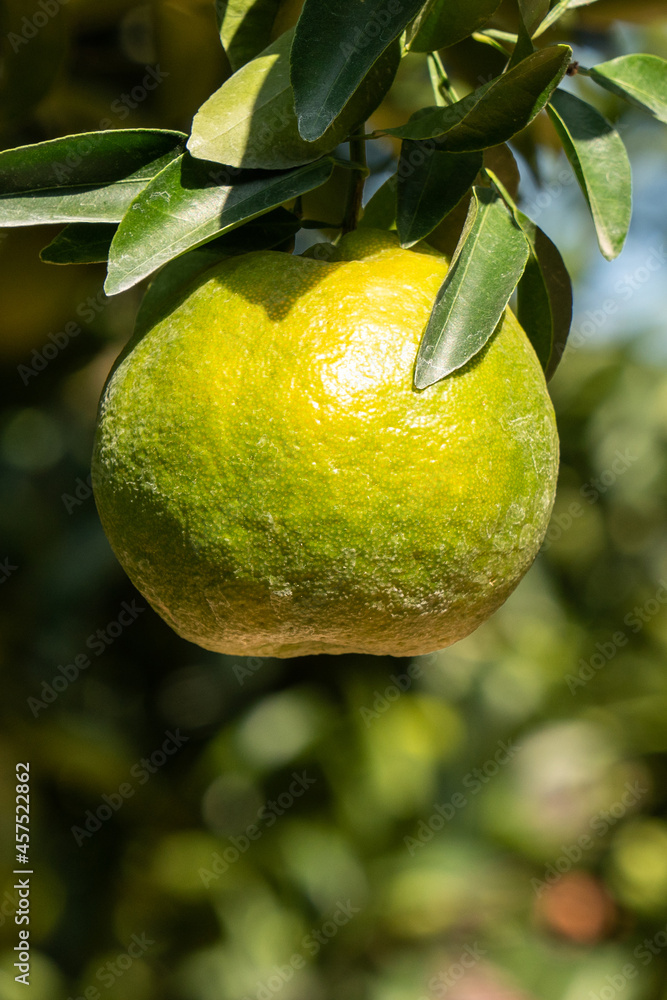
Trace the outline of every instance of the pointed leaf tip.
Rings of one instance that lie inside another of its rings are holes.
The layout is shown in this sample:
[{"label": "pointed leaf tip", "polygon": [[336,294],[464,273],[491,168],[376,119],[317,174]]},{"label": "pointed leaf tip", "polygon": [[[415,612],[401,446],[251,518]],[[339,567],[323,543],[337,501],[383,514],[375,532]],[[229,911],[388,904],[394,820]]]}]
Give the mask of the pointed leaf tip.
[{"label": "pointed leaf tip", "polygon": [[483,164],[483,156],[481,152],[457,154],[444,152],[423,144],[406,140],[402,145],[398,174],[397,199],[397,227],[402,246],[409,247],[428,236],[433,230],[457,205],[474,182]]},{"label": "pointed leaf tip", "polygon": [[573,52],[568,45],[556,45],[533,52],[504,74],[483,85],[454,105],[424,109],[413,115],[407,124],[383,130],[385,134],[413,140],[435,139],[440,149],[452,152],[469,152],[505,143],[526,127],[545,106],[565,74]]},{"label": "pointed leaf tip", "polygon": [[338,116],[380,55],[401,33],[423,6],[423,0],[402,0],[388,3],[382,0],[306,0],[297,23],[291,57],[291,76],[299,132],[303,139],[313,142],[320,138]]},{"label": "pointed leaf tip", "polygon": [[600,86],[655,116],[659,120],[667,124],[667,61],[655,55],[639,54],[630,54],[598,65],[589,70],[590,78]]},{"label": "pointed leaf tip", "polygon": [[182,153],[186,137],[183,133],[156,129],[127,129],[67,136],[0,152],[0,225],[10,227],[64,222],[117,223],[135,196],[171,161]]},{"label": "pointed leaf tip", "polygon": [[136,198],[121,221],[111,246],[105,291],[111,295],[127,290],[169,261],[259,216],[324,183],[330,176],[334,166],[334,159],[326,158],[288,172],[270,172],[258,177],[255,172],[238,173],[233,183],[216,184],[216,165],[193,159],[186,153],[163,170]]},{"label": "pointed leaf tip", "polygon": [[615,259],[623,248],[629,228],[632,209],[632,182],[630,162],[621,137],[609,122],[592,106],[565,90],[557,90],[552,96],[548,111],[591,211],[601,252],[607,260]]},{"label": "pointed leaf tip", "polygon": [[425,389],[466,364],[484,347],[498,326],[508,302],[525,268],[529,253],[528,243],[499,196],[489,189],[475,187],[467,221],[448,273],[438,295],[420,345],[415,369],[414,384],[416,389]]}]

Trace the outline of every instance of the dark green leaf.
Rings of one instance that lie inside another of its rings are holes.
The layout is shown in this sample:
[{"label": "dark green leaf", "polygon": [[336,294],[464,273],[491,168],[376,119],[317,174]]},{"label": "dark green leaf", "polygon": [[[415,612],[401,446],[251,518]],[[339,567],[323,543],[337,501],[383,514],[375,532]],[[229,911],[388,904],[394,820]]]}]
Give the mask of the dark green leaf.
[{"label": "dark green leaf", "polygon": [[554,93],[548,110],[590,208],[595,225],[600,249],[606,259],[612,260],[621,252],[628,232],[632,208],[632,190],[631,169],[625,147],[617,131],[595,108],[566,91],[559,90]]},{"label": "dark green leaf", "polygon": [[272,29],[281,0],[216,0],[215,4],[221,40],[232,68],[235,71],[252,59],[270,43]]},{"label": "dark green leaf", "polygon": [[502,199],[488,188],[474,188],[469,215],[447,276],[439,292],[419,349],[414,380],[416,389],[423,389],[463,366],[482,349],[494,332],[525,267],[530,250],[523,234],[516,225]]},{"label": "dark green leaf", "polygon": [[397,206],[397,190],[398,178],[396,173],[389,177],[373,195],[365,206],[361,220],[358,228],[372,228],[390,230],[396,228]]},{"label": "dark green leaf", "polygon": [[299,132],[305,140],[314,141],[320,138],[338,116],[382,52],[398,37],[422,6],[423,0],[347,0],[306,0],[296,28],[291,59],[291,74]]},{"label": "dark green leaf", "polygon": [[430,143],[417,143],[406,140],[403,144],[399,163],[398,180],[397,227],[402,246],[409,247],[427,236],[458,203],[474,182],[483,164],[482,152],[457,154],[439,151],[432,139]]},{"label": "dark green leaf", "polygon": [[40,253],[40,258],[46,262],[56,264],[72,264],[99,263],[107,261],[111,243],[118,226],[112,223],[72,223],[64,228]]},{"label": "dark green leaf", "polygon": [[529,34],[533,33],[544,19],[549,11],[550,0],[518,0],[519,7],[522,19],[526,29]]},{"label": "dark green leaf", "polygon": [[517,197],[521,178],[519,168],[512,152],[507,144],[502,144],[485,150],[483,155],[484,159],[484,168],[492,171],[500,180],[509,194],[513,198]]},{"label": "dark green leaf", "polygon": [[412,52],[430,52],[451,46],[464,39],[488,22],[500,5],[500,0],[432,0],[417,18],[412,28],[409,46]]},{"label": "dark green leaf", "polygon": [[531,55],[535,51],[530,32],[526,26],[523,15],[519,23],[517,40],[508,65],[506,70],[512,70]]},{"label": "dark green leaf", "polygon": [[562,357],[572,321],[572,287],[567,269],[557,248],[541,229],[523,213],[516,211],[515,217],[529,243],[530,255],[526,268],[518,286],[518,318],[533,346],[548,379],[552,377]]},{"label": "dark green leaf", "polygon": [[112,244],[106,288],[108,294],[115,294],[133,286],[170,260],[272,209],[325,182],[333,171],[334,161],[328,158],[286,173],[259,174],[225,170],[218,165],[193,159],[187,153],[167,167],[135,200],[122,221]]},{"label": "dark green leaf", "polygon": [[589,75],[596,83],[655,116],[662,122],[667,123],[667,61],[657,56],[644,54],[632,54],[614,59],[591,68]]},{"label": "dark green leaf", "polygon": [[454,105],[428,109],[428,113],[414,115],[406,125],[384,130],[387,134],[415,140],[440,137],[439,148],[453,152],[466,152],[485,148],[506,142],[527,126],[545,106],[554,90],[564,75],[573,52],[568,45],[557,45],[535,52],[507,73],[484,85]]},{"label": "dark green leaf", "polygon": [[118,222],[133,199],[162,168],[182,152],[186,138],[182,133],[148,129],[138,129],[91,133],[66,137],[0,152],[0,228],[59,222]]},{"label": "dark green leaf", "polygon": [[427,243],[451,261],[461,240],[461,236],[470,217],[470,207],[473,200],[471,192],[464,196],[456,207],[443,220],[426,239]]},{"label": "dark green leaf", "polygon": [[293,239],[301,227],[301,222],[297,216],[282,207],[278,207],[273,210],[259,216],[206,244],[206,248],[222,250],[231,254],[247,253],[257,250],[272,249],[280,246]]},{"label": "dark green leaf", "polygon": [[284,169],[310,162],[331,151],[377,108],[391,86],[400,60],[400,46],[396,41],[381,55],[337,119],[316,142],[306,142],[299,134],[294,108],[294,97],[290,81],[289,55],[294,31],[287,31],[256,58],[233,75],[200,109],[195,117],[188,148],[195,157],[246,168]]},{"label": "dark green leaf", "polygon": [[452,105],[448,105],[440,97],[440,104],[424,107],[413,113],[406,124],[372,133],[373,138],[388,134],[399,138],[417,141],[437,138],[441,150],[445,141],[443,137],[464,121],[469,113],[473,114],[495,82],[491,81]]},{"label": "dark green leaf", "polygon": [[518,318],[535,351],[548,379],[554,374],[564,351],[571,324],[573,299],[571,281],[563,260],[556,246],[534,222],[519,210],[500,177],[487,167],[490,178],[506,202],[517,224],[527,240],[530,252],[524,273],[518,284]]},{"label": "dark green leaf", "polygon": [[350,198],[353,196],[353,188],[356,184],[356,178],[350,171],[349,164],[338,163],[328,181],[323,185],[303,195],[300,199],[299,208],[303,227],[336,230],[341,228]]}]

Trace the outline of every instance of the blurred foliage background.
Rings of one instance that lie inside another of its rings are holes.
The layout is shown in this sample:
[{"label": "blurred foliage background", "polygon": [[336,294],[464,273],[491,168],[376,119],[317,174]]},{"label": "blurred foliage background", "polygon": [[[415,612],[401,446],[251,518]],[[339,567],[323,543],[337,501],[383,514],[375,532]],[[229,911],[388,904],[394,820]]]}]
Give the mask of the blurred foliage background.
[{"label": "blurred foliage background", "polygon": [[[0,999],[24,996],[15,981],[14,796],[16,762],[30,761],[32,822],[31,995],[46,1000],[74,997],[147,1000],[404,1000],[612,1000],[667,1000],[667,377],[664,343],[667,132],[629,109],[621,122],[636,170],[636,218],[627,251],[615,265],[597,265],[593,233],[576,186],[565,180],[546,119],[514,144],[524,171],[524,204],[560,245],[576,278],[577,305],[571,346],[552,386],[562,438],[562,479],[551,528],[539,559],[509,603],[472,637],[448,650],[412,661],[355,657],[247,661],[207,653],[178,639],[131,588],[104,539],[87,479],[97,397],[111,364],[131,330],[139,293],[106,300],[98,266],[57,268],[37,260],[52,231],[7,230],[0,233],[0,666],[3,676],[0,742]],[[229,71],[216,34],[212,0],[4,0],[0,9],[0,143],[3,148],[101,127],[189,127],[193,113]],[[604,0],[575,11],[550,35],[570,40],[586,64],[633,50],[667,55],[667,24],[663,2]],[[396,124],[418,103],[429,103],[424,60],[409,56],[374,125]],[[468,41],[446,55],[461,88],[497,70],[494,51]],[[397,150],[376,143],[374,189]],[[622,112],[614,97],[596,92],[595,101],[614,119]],[[163,82],[152,92],[141,86],[148,67],[159,67]],[[516,18],[508,1],[496,25],[511,29]],[[281,27],[292,22],[299,4],[281,7]]]}]

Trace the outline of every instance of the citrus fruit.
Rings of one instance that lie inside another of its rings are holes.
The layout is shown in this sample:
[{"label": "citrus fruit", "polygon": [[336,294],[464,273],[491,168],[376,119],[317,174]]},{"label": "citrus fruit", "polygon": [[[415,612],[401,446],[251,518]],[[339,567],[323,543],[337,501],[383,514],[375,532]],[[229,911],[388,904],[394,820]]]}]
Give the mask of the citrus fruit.
[{"label": "citrus fruit", "polygon": [[135,335],[112,372],[101,401],[93,463],[94,490],[103,526],[124,569],[149,602],[180,635],[208,649],[236,655],[292,656],[315,653],[419,654],[442,648],[470,633],[504,601],[530,566],[546,531],[556,485],[558,446],[553,411],[540,367],[527,338],[509,311],[486,347],[462,369],[421,392],[412,387],[417,348],[447,267],[446,259],[431,249],[403,250],[394,235],[362,229],[342,238],[333,257],[297,256],[275,251],[254,252],[224,260],[200,276],[165,313]]}]

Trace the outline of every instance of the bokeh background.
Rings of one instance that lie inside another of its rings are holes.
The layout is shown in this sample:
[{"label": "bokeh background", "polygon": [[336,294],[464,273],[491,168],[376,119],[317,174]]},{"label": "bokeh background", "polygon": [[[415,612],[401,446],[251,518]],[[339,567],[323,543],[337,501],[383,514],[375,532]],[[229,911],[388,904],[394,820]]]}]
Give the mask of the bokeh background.
[{"label": "bokeh background", "polygon": [[[635,219],[626,251],[613,266],[598,260],[592,226],[545,118],[516,142],[525,208],[560,245],[577,283],[572,343],[552,387],[562,441],[562,480],[549,534],[537,562],[505,607],[471,637],[448,650],[415,661],[362,657],[245,660],[206,653],[176,637],[134,590],[116,562],[100,528],[87,476],[97,400],[110,365],[131,332],[140,292],[106,300],[99,266],[60,268],[38,262],[55,229],[0,230],[0,998],[119,1000],[515,1000],[667,1000],[667,339],[667,130],[581,80],[570,83],[620,123],[635,167]],[[0,147],[113,125],[189,128],[192,114],[227,73],[210,0],[5,0],[0,7]],[[570,40],[584,65],[633,50],[667,56],[664,2],[602,0],[573,12],[551,36]],[[31,989],[15,983],[14,802],[15,766],[30,761],[32,824]],[[396,123],[430,98],[422,59],[409,57],[375,124]],[[470,41],[446,54],[461,90],[498,69],[493,51]],[[391,169],[395,148],[376,144],[369,193]],[[147,67],[160,67],[162,84],[140,95]],[[516,15],[508,1],[496,24],[511,28]],[[281,24],[294,17],[295,5],[287,2]]]}]

